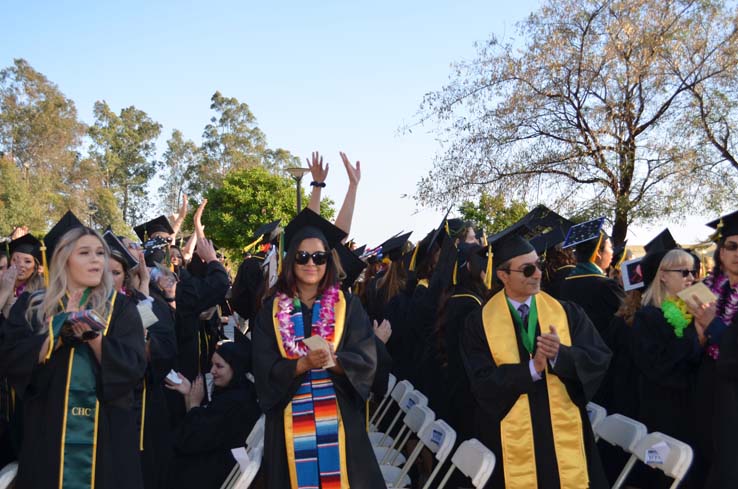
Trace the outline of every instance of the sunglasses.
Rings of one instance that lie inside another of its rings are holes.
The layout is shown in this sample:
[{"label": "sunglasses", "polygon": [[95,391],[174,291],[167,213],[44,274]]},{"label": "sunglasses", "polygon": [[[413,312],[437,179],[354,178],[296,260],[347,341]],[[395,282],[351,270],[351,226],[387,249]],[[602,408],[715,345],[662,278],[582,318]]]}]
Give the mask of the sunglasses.
[{"label": "sunglasses", "polygon": [[315,252],[311,254],[307,252],[303,251],[298,251],[295,256],[295,262],[300,265],[306,265],[311,259],[315,265],[323,265],[327,263],[329,257],[329,253],[325,251],[321,251]]},{"label": "sunglasses", "polygon": [[683,278],[687,278],[690,274],[694,277],[696,277],[698,273],[698,270],[682,269],[665,269],[664,271],[668,272],[672,272],[681,273],[681,274]]},{"label": "sunglasses", "polygon": [[738,242],[732,241],[728,241],[723,244],[722,248],[728,251],[734,251],[738,250]]},{"label": "sunglasses", "polygon": [[525,264],[522,268],[517,270],[515,269],[502,269],[503,271],[510,272],[515,272],[522,273],[527,279],[533,276],[537,270],[543,270],[543,262],[544,261],[540,260],[535,263],[531,263]]}]

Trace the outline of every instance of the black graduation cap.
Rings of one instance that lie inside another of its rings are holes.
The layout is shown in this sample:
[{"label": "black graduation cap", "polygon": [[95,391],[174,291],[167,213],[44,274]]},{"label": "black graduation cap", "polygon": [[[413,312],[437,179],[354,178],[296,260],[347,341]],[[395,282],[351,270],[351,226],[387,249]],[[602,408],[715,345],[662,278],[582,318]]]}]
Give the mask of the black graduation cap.
[{"label": "black graduation cap", "polygon": [[457,237],[460,232],[466,229],[471,226],[471,223],[460,218],[452,218],[445,221],[448,229],[448,233],[452,236]]},{"label": "black graduation cap", "polygon": [[269,223],[263,224],[257,228],[254,234],[254,240],[261,238],[262,241],[270,241],[273,237],[274,232],[278,229],[282,221],[278,219]]},{"label": "black graduation cap", "polygon": [[353,249],[352,251],[357,257],[361,257],[366,249],[366,245],[362,245],[361,247]]},{"label": "black graduation cap", "polygon": [[620,246],[616,247],[613,251],[613,256],[611,266],[616,269],[619,269],[621,265],[625,259],[627,254],[627,240],[625,240]]},{"label": "black graduation cap", "polygon": [[440,246],[448,234],[446,231],[447,219],[452,207],[449,207],[444,216],[439,226],[431,231],[417,244],[410,261],[409,267],[410,271],[414,271],[418,264],[424,260],[428,252],[437,241]]},{"label": "black graduation cap", "polygon": [[563,242],[566,237],[564,230],[559,226],[544,234],[536,236],[530,240],[530,243],[535,249],[538,254],[542,255],[545,251],[550,249]]},{"label": "black graduation cap", "polygon": [[[72,229],[79,227],[84,227],[83,223],[69,210],[62,217],[48,232],[43,239],[43,246],[45,246],[45,251],[42,249],[45,254],[45,262],[50,265],[54,252],[59,240],[64,234]],[[46,269],[44,274],[48,276]]]},{"label": "black graduation cap", "polygon": [[165,215],[161,215],[156,218],[134,227],[134,231],[141,241],[142,243],[147,241],[155,232],[162,232],[173,235],[174,231],[169,221]]},{"label": "black graduation cap", "polygon": [[601,217],[596,219],[575,225],[570,228],[563,244],[562,248],[567,248],[575,246],[582,243],[588,243],[591,241],[600,239],[605,218]]},{"label": "black graduation cap", "polygon": [[641,261],[641,272],[643,276],[643,280],[646,287],[650,286],[654,279],[658,271],[661,262],[665,255],[671,250],[680,248],[668,229],[665,229],[654,238],[644,247],[647,252]]},{"label": "black graduation cap", "polygon": [[287,225],[284,231],[284,245],[286,249],[289,249],[292,242],[296,237],[301,241],[307,238],[320,238],[325,240],[331,249],[335,249],[348,234],[313,211],[306,207]]},{"label": "black graduation cap", "polygon": [[708,223],[707,226],[717,230],[714,237],[710,237],[714,242],[728,236],[738,235],[738,211],[730,213]]},{"label": "black graduation cap", "polygon": [[393,237],[385,241],[381,246],[382,252],[382,256],[389,258],[390,261],[397,261],[402,257],[405,246],[412,232]]},{"label": "black graduation cap", "polygon": [[493,239],[488,240],[492,248],[494,263],[498,265],[518,256],[523,255],[535,250],[532,244],[518,233],[516,229],[511,231],[504,231],[496,234]]},{"label": "black graduation cap", "polygon": [[343,245],[339,245],[335,249],[339,257],[340,262],[346,276],[343,280],[343,286],[346,288],[351,287],[358,278],[361,273],[366,267],[366,263],[357,256],[347,247]]},{"label": "black graduation cap", "polygon": [[113,233],[111,229],[107,229],[103,235],[104,239],[108,245],[113,255],[126,262],[128,269],[131,270],[135,268],[138,264],[138,260],[132,255],[122,241]]},{"label": "black graduation cap", "polygon": [[17,252],[31,255],[35,258],[37,262],[41,263],[42,259],[41,252],[41,242],[30,233],[9,242],[8,249],[10,256]]}]

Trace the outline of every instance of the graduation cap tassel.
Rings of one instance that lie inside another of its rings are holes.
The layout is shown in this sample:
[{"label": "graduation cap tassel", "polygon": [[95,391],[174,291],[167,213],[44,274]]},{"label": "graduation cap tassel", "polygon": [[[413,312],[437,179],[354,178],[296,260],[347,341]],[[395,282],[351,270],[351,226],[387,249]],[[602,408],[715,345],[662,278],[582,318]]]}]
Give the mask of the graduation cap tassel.
[{"label": "graduation cap tassel", "polygon": [[41,241],[41,248],[40,248],[42,257],[43,277],[45,286],[48,290],[49,284],[49,273],[47,255],[46,251],[47,249],[43,239]]},{"label": "graduation cap tassel", "polygon": [[452,283],[453,285],[457,285],[457,277],[458,263],[458,259],[457,259],[454,264],[453,272],[452,277]]},{"label": "graduation cap tassel", "polygon": [[243,253],[247,253],[249,252],[255,247],[260,244],[263,239],[263,235],[261,235],[253,242],[249,244],[243,248]]},{"label": "graduation cap tassel", "polygon": [[716,243],[720,241],[722,237],[722,230],[724,226],[723,218],[721,217],[716,227],[716,231],[711,235],[708,238],[709,241],[714,242]]},{"label": "graduation cap tassel", "polygon": [[601,231],[600,231],[598,240],[593,252],[589,259],[589,262],[594,264],[597,255],[600,249],[604,235],[605,234]]},{"label": "graduation cap tassel", "polygon": [[415,271],[416,262],[416,258],[420,243],[420,241],[415,247],[415,248],[412,255],[409,266],[409,271],[413,272],[414,271]]},{"label": "graduation cap tassel", "polygon": [[493,259],[493,254],[491,245],[488,245],[488,253],[486,269],[485,280],[485,285],[488,289],[492,289],[492,281]]},{"label": "graduation cap tassel", "polygon": [[284,234],[283,232],[280,236],[279,240],[278,255],[278,263],[277,274],[279,275],[281,274],[283,257],[284,239]]}]

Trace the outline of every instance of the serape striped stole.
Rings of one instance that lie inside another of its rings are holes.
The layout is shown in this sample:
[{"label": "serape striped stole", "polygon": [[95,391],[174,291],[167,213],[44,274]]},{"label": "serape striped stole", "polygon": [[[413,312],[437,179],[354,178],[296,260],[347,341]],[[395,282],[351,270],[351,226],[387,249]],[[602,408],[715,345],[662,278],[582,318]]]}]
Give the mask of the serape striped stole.
[{"label": "serape striped stole", "polygon": [[[302,383],[285,409],[284,415],[285,437],[291,484],[292,489],[341,489],[348,488],[345,455],[345,435],[333,384],[327,369],[314,369],[307,372]],[[335,322],[332,337],[326,338],[336,348],[342,336],[345,317],[345,300],[342,293],[334,306]],[[296,307],[290,317],[294,326],[295,340],[302,341],[305,336],[305,328],[301,308]],[[274,320],[277,340],[283,357],[289,358],[283,347],[275,311]],[[316,300],[312,313],[312,324],[317,324],[320,316],[320,303]]]}]

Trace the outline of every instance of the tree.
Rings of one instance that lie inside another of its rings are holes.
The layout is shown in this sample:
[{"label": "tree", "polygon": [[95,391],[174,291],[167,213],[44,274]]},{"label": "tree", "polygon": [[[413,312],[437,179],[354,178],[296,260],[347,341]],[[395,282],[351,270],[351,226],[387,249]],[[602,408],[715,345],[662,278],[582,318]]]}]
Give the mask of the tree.
[{"label": "tree", "polygon": [[181,131],[175,129],[167,143],[167,149],[163,156],[164,175],[162,175],[164,182],[158,191],[163,198],[162,207],[163,213],[167,215],[175,214],[181,205],[182,197],[186,192],[186,187],[188,179],[188,170],[198,167],[200,154],[197,146],[192,140],[185,140]]},{"label": "tree", "polygon": [[704,146],[697,143],[695,132],[684,124],[685,114],[693,108],[692,92],[714,81],[736,67],[736,13],[717,0],[654,0],[549,0],[518,27],[522,49],[493,39],[481,45],[475,61],[457,64],[455,75],[447,86],[425,96],[420,113],[420,124],[433,119],[440,123],[445,147],[429,175],[420,181],[417,196],[422,203],[442,204],[457,196],[474,193],[482,185],[489,191],[528,200],[536,193],[552,207],[563,207],[566,211],[611,216],[613,242],[622,243],[632,220],[653,221],[688,211],[706,210],[715,204],[715,199],[694,197],[706,193],[735,192],[735,184],[717,164],[705,164]]},{"label": "tree", "polygon": [[[220,247],[238,251],[251,242],[254,232],[259,225],[278,219],[285,225],[294,217],[296,200],[294,181],[288,177],[274,174],[260,166],[232,171],[225,177],[220,187],[213,187],[205,193],[208,203],[202,219],[208,237]],[[330,220],[334,214],[333,203],[325,198],[321,203],[321,215]],[[307,202],[307,196],[303,193],[303,202]]]},{"label": "tree", "polygon": [[[3,223],[14,222],[20,219],[33,230],[44,231],[50,223],[70,207],[75,208],[73,200],[84,197],[85,190],[78,192],[73,188],[74,178],[79,161],[78,148],[85,130],[84,126],[77,118],[77,111],[73,101],[65,97],[58,87],[22,59],[15,59],[13,65],[0,71],[0,156],[4,156],[2,185],[5,198],[10,198],[11,193],[17,193],[13,199],[3,201],[5,209],[14,209],[9,222],[3,219]],[[7,162],[14,164],[17,171],[11,169]]]},{"label": "tree", "polygon": [[508,204],[502,195],[493,196],[483,190],[480,196],[478,202],[470,201],[463,202],[459,207],[459,211],[463,219],[471,221],[481,228],[488,234],[494,234],[514,224],[527,214],[528,210],[524,202],[513,201]]},{"label": "tree", "polygon": [[236,98],[224,96],[217,90],[211,98],[211,109],[216,113],[204,129],[199,162],[192,168],[188,191],[194,196],[203,195],[210,187],[218,187],[230,171],[239,170],[262,166],[275,173],[289,166],[299,166],[299,160],[284,149],[269,149],[264,133],[258,128],[256,118],[246,103],[241,103]]},{"label": "tree", "polygon": [[132,225],[145,215],[148,204],[148,197],[146,193],[146,187],[149,181],[155,174],[159,165],[155,158],[156,154],[155,142],[161,132],[161,125],[153,120],[144,112],[132,106],[122,109],[119,115],[115,114],[105,101],[97,101],[94,106],[95,124],[90,127],[88,132],[91,139],[90,156],[96,163],[103,186],[111,191],[117,200],[125,222]]}]

